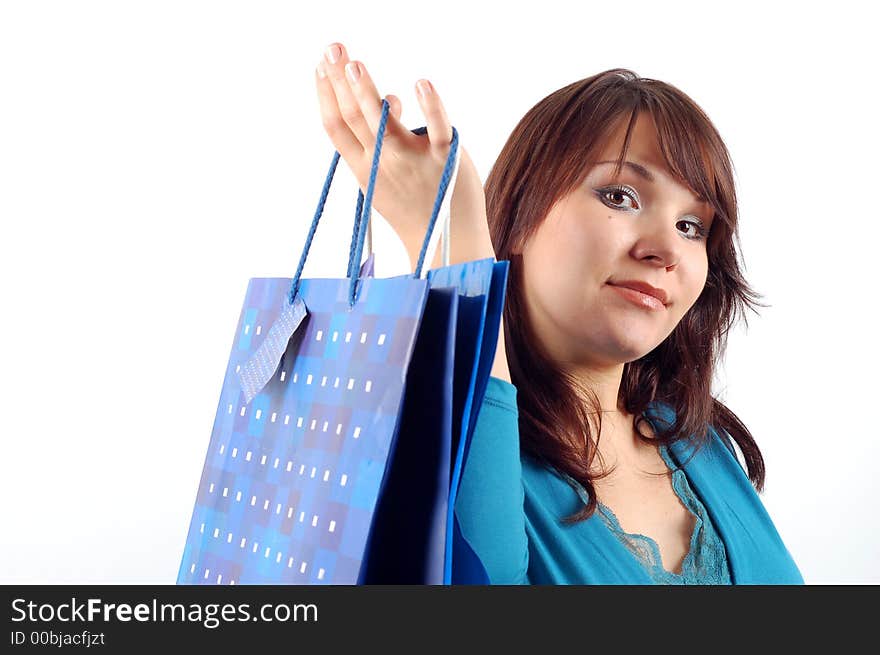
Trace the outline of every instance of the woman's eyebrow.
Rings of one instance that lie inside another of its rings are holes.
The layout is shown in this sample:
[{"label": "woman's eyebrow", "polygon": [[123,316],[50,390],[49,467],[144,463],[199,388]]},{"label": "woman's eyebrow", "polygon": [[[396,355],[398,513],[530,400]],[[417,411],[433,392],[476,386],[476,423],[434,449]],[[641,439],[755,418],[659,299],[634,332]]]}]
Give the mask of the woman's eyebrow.
[{"label": "woman's eyebrow", "polygon": [[[655,182],[655,176],[645,167],[638,163],[626,160],[622,163],[624,167],[628,167],[639,176],[652,183]],[[696,194],[697,201],[703,203],[708,203],[708,199],[701,194]],[[617,160],[605,160],[597,163],[596,165],[607,164],[616,164]]]},{"label": "woman's eyebrow", "polygon": [[[643,166],[637,163],[626,160],[623,162],[623,166],[631,168],[634,172],[645,179],[650,182],[654,182],[655,180],[654,176]],[[597,165],[604,164],[616,164],[616,161],[606,161],[597,162]]]}]

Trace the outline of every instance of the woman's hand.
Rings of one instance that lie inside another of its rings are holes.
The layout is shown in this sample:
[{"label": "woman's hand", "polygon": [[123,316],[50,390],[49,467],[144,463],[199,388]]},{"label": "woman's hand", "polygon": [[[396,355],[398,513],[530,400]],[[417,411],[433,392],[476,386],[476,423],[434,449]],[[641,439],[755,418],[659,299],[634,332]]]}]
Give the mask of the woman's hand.
[{"label": "woman's hand", "polygon": [[[427,80],[420,80],[415,89],[426,121],[427,136],[414,134],[399,121],[402,110],[399,98],[388,94],[389,110],[372,205],[389,223],[404,243],[414,269],[422,246],[452,139],[452,128],[436,90]],[[323,125],[335,148],[351,169],[365,195],[366,193],[383,101],[362,62],[350,61],[344,47],[335,42],[327,50],[316,71],[316,82]],[[473,163],[459,142],[461,160],[451,201],[450,250],[451,263],[494,257],[487,223],[483,187]],[[436,267],[441,251],[438,247],[435,262],[424,262],[424,268]]]}]

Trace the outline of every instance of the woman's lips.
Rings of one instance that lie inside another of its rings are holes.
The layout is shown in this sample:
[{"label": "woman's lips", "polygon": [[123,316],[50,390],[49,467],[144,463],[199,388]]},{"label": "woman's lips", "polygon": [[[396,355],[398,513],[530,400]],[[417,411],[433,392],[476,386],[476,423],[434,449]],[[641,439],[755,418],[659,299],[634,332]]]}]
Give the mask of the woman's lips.
[{"label": "woman's lips", "polygon": [[655,311],[660,311],[666,309],[665,305],[658,299],[650,295],[625,287],[609,284],[610,287],[621,296],[636,305],[643,308]]}]

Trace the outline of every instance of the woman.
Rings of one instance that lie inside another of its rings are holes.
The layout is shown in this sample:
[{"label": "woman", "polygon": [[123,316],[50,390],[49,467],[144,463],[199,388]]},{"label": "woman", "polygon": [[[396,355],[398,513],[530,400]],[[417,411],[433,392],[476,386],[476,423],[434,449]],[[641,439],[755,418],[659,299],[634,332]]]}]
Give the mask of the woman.
[{"label": "woman", "polygon": [[[451,262],[492,257],[510,261],[510,275],[498,349],[454,509],[463,535],[480,559],[491,583],[690,584],[803,583],[802,577],[755,492],[763,488],[764,460],[748,429],[709,392],[714,369],[737,311],[758,303],[739,270],[733,239],[737,232],[737,207],[729,155],[712,123],[684,93],[659,81],[641,79],[626,69],[613,69],[559,89],[533,107],[510,135],[484,187],[464,150],[452,199]],[[436,91],[423,79],[416,86],[429,137],[416,136],[400,123],[400,100],[392,97],[373,205],[400,235],[415,265],[453,131]],[[382,102],[362,63],[350,61],[341,44],[330,45],[316,77],[323,124],[335,146],[365,189]],[[746,469],[739,463],[733,441],[738,445]]]}]

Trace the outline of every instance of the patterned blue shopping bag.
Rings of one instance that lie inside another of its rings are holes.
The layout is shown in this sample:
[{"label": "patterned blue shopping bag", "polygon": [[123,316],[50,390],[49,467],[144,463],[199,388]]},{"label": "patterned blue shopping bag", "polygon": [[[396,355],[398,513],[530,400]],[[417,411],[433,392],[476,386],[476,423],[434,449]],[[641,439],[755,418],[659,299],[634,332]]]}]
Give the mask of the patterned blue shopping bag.
[{"label": "patterned blue shopping bag", "polygon": [[[251,278],[236,331],[177,580],[177,584],[351,584],[363,582],[377,504],[387,483],[395,449],[406,379],[429,292],[428,281],[417,274],[384,279],[358,275],[388,108],[385,101],[366,198],[359,194],[347,279],[300,279],[340,155],[335,153],[295,278]],[[458,151],[456,130],[422,251],[423,256],[433,237],[437,215],[449,184],[451,164]]]}]

